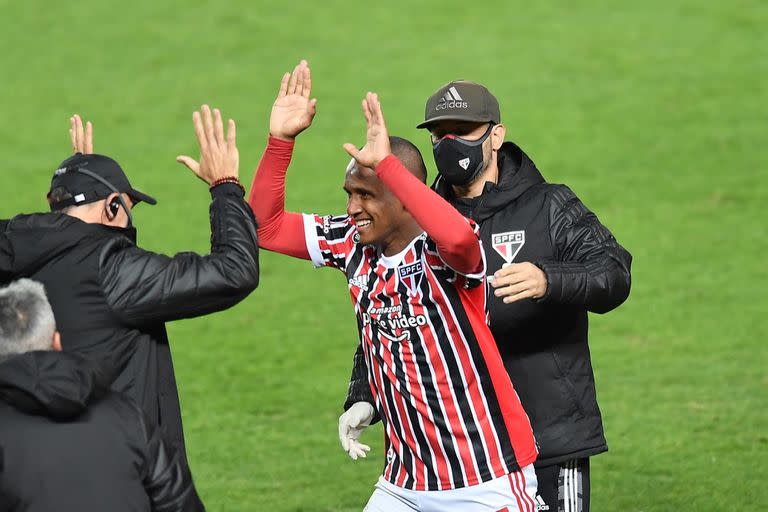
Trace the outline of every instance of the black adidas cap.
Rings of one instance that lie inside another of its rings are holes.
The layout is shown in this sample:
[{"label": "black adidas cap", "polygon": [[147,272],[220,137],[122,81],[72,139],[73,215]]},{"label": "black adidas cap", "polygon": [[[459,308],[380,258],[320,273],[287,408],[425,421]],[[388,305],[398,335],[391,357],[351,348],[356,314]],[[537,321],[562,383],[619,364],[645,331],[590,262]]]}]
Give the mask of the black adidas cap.
[{"label": "black adidas cap", "polygon": [[61,163],[54,173],[48,195],[50,203],[51,193],[54,189],[61,188],[65,189],[71,197],[55,203],[51,202],[50,206],[52,211],[59,210],[69,206],[87,204],[107,197],[115,191],[126,194],[136,203],[143,201],[151,205],[156,204],[156,200],[150,196],[133,188],[124,172],[116,161],[104,155],[77,153]]},{"label": "black adidas cap", "polygon": [[486,87],[476,83],[463,80],[457,80],[449,83],[437,90],[427,101],[425,109],[425,120],[416,127],[419,128],[429,128],[433,123],[445,120],[453,120],[500,123],[500,112],[498,102]]}]

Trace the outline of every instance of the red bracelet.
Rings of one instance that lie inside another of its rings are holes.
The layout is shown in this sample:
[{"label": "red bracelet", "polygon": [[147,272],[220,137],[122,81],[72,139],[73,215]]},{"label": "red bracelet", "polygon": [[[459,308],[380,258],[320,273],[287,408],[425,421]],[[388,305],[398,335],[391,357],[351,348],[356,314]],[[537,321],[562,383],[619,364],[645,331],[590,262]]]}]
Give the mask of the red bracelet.
[{"label": "red bracelet", "polygon": [[216,180],[211,183],[209,188],[212,189],[217,186],[225,183],[229,183],[237,185],[242,191],[245,195],[245,190],[237,177],[224,177]]}]

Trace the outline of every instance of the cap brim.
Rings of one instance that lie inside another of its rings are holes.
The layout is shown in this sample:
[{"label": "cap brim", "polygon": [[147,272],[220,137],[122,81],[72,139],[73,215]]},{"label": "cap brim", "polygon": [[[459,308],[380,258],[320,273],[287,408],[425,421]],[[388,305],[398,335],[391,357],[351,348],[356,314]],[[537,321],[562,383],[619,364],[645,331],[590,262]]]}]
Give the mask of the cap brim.
[{"label": "cap brim", "polygon": [[156,205],[157,203],[156,199],[135,189],[131,189],[128,194],[135,203],[142,202],[152,205]]},{"label": "cap brim", "polygon": [[449,115],[439,116],[425,121],[416,126],[417,129],[428,128],[432,125],[438,122],[446,120],[467,121],[482,123],[489,122],[493,121],[487,116],[463,115],[453,114],[447,114]]}]

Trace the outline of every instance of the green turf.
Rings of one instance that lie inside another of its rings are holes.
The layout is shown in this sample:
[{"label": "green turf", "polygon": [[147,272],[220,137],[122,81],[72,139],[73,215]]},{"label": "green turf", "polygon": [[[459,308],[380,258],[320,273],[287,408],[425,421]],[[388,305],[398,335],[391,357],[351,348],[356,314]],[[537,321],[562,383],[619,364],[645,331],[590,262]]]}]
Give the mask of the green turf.
[{"label": "green turf", "polygon": [[[159,198],[159,206],[136,209],[142,245],[156,251],[206,250],[209,237],[206,187],[173,161],[177,153],[195,151],[190,112],[205,101],[237,119],[243,178],[248,182],[265,143],[269,111],[281,73],[303,57],[311,63],[319,111],[313,129],[300,137],[289,178],[289,208],[324,213],[344,210],[342,142],[362,142],[364,134],[359,102],[366,90],[379,91],[391,132],[416,140],[433,168],[427,137],[416,129],[427,96],[450,78],[468,78],[485,83],[499,98],[510,138],[521,144],[551,181],[568,183],[634,254],[632,296],[617,312],[592,319],[591,345],[610,452],[593,459],[593,510],[652,511],[756,510],[768,503],[768,376],[766,279],[768,174],[767,4],[761,1],[531,2],[307,2],[188,1],[74,2],[0,0],[0,152],[2,156],[0,217],[43,208],[50,173],[68,153],[67,117],[77,111],[96,122],[96,150],[117,157],[138,186]],[[378,428],[363,437],[374,446],[370,459],[353,464],[339,448],[335,428],[355,343],[353,317],[342,275],[271,254],[262,255],[262,284],[252,296],[230,312],[170,325],[191,461],[198,486],[211,511],[361,511],[382,463],[381,433]]]}]

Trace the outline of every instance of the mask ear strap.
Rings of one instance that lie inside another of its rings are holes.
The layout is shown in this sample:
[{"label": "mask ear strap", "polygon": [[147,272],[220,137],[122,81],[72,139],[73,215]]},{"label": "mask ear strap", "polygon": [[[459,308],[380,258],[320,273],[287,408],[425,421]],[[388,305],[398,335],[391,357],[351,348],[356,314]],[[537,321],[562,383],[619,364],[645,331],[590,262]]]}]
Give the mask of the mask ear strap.
[{"label": "mask ear strap", "polygon": [[117,194],[117,198],[120,203],[125,211],[128,218],[128,227],[132,227],[132,215],[130,210],[127,205],[123,199],[121,194],[109,181],[95,173],[89,170],[82,168],[73,168],[74,171],[82,173],[96,180],[101,183],[107,187],[113,192]]}]

